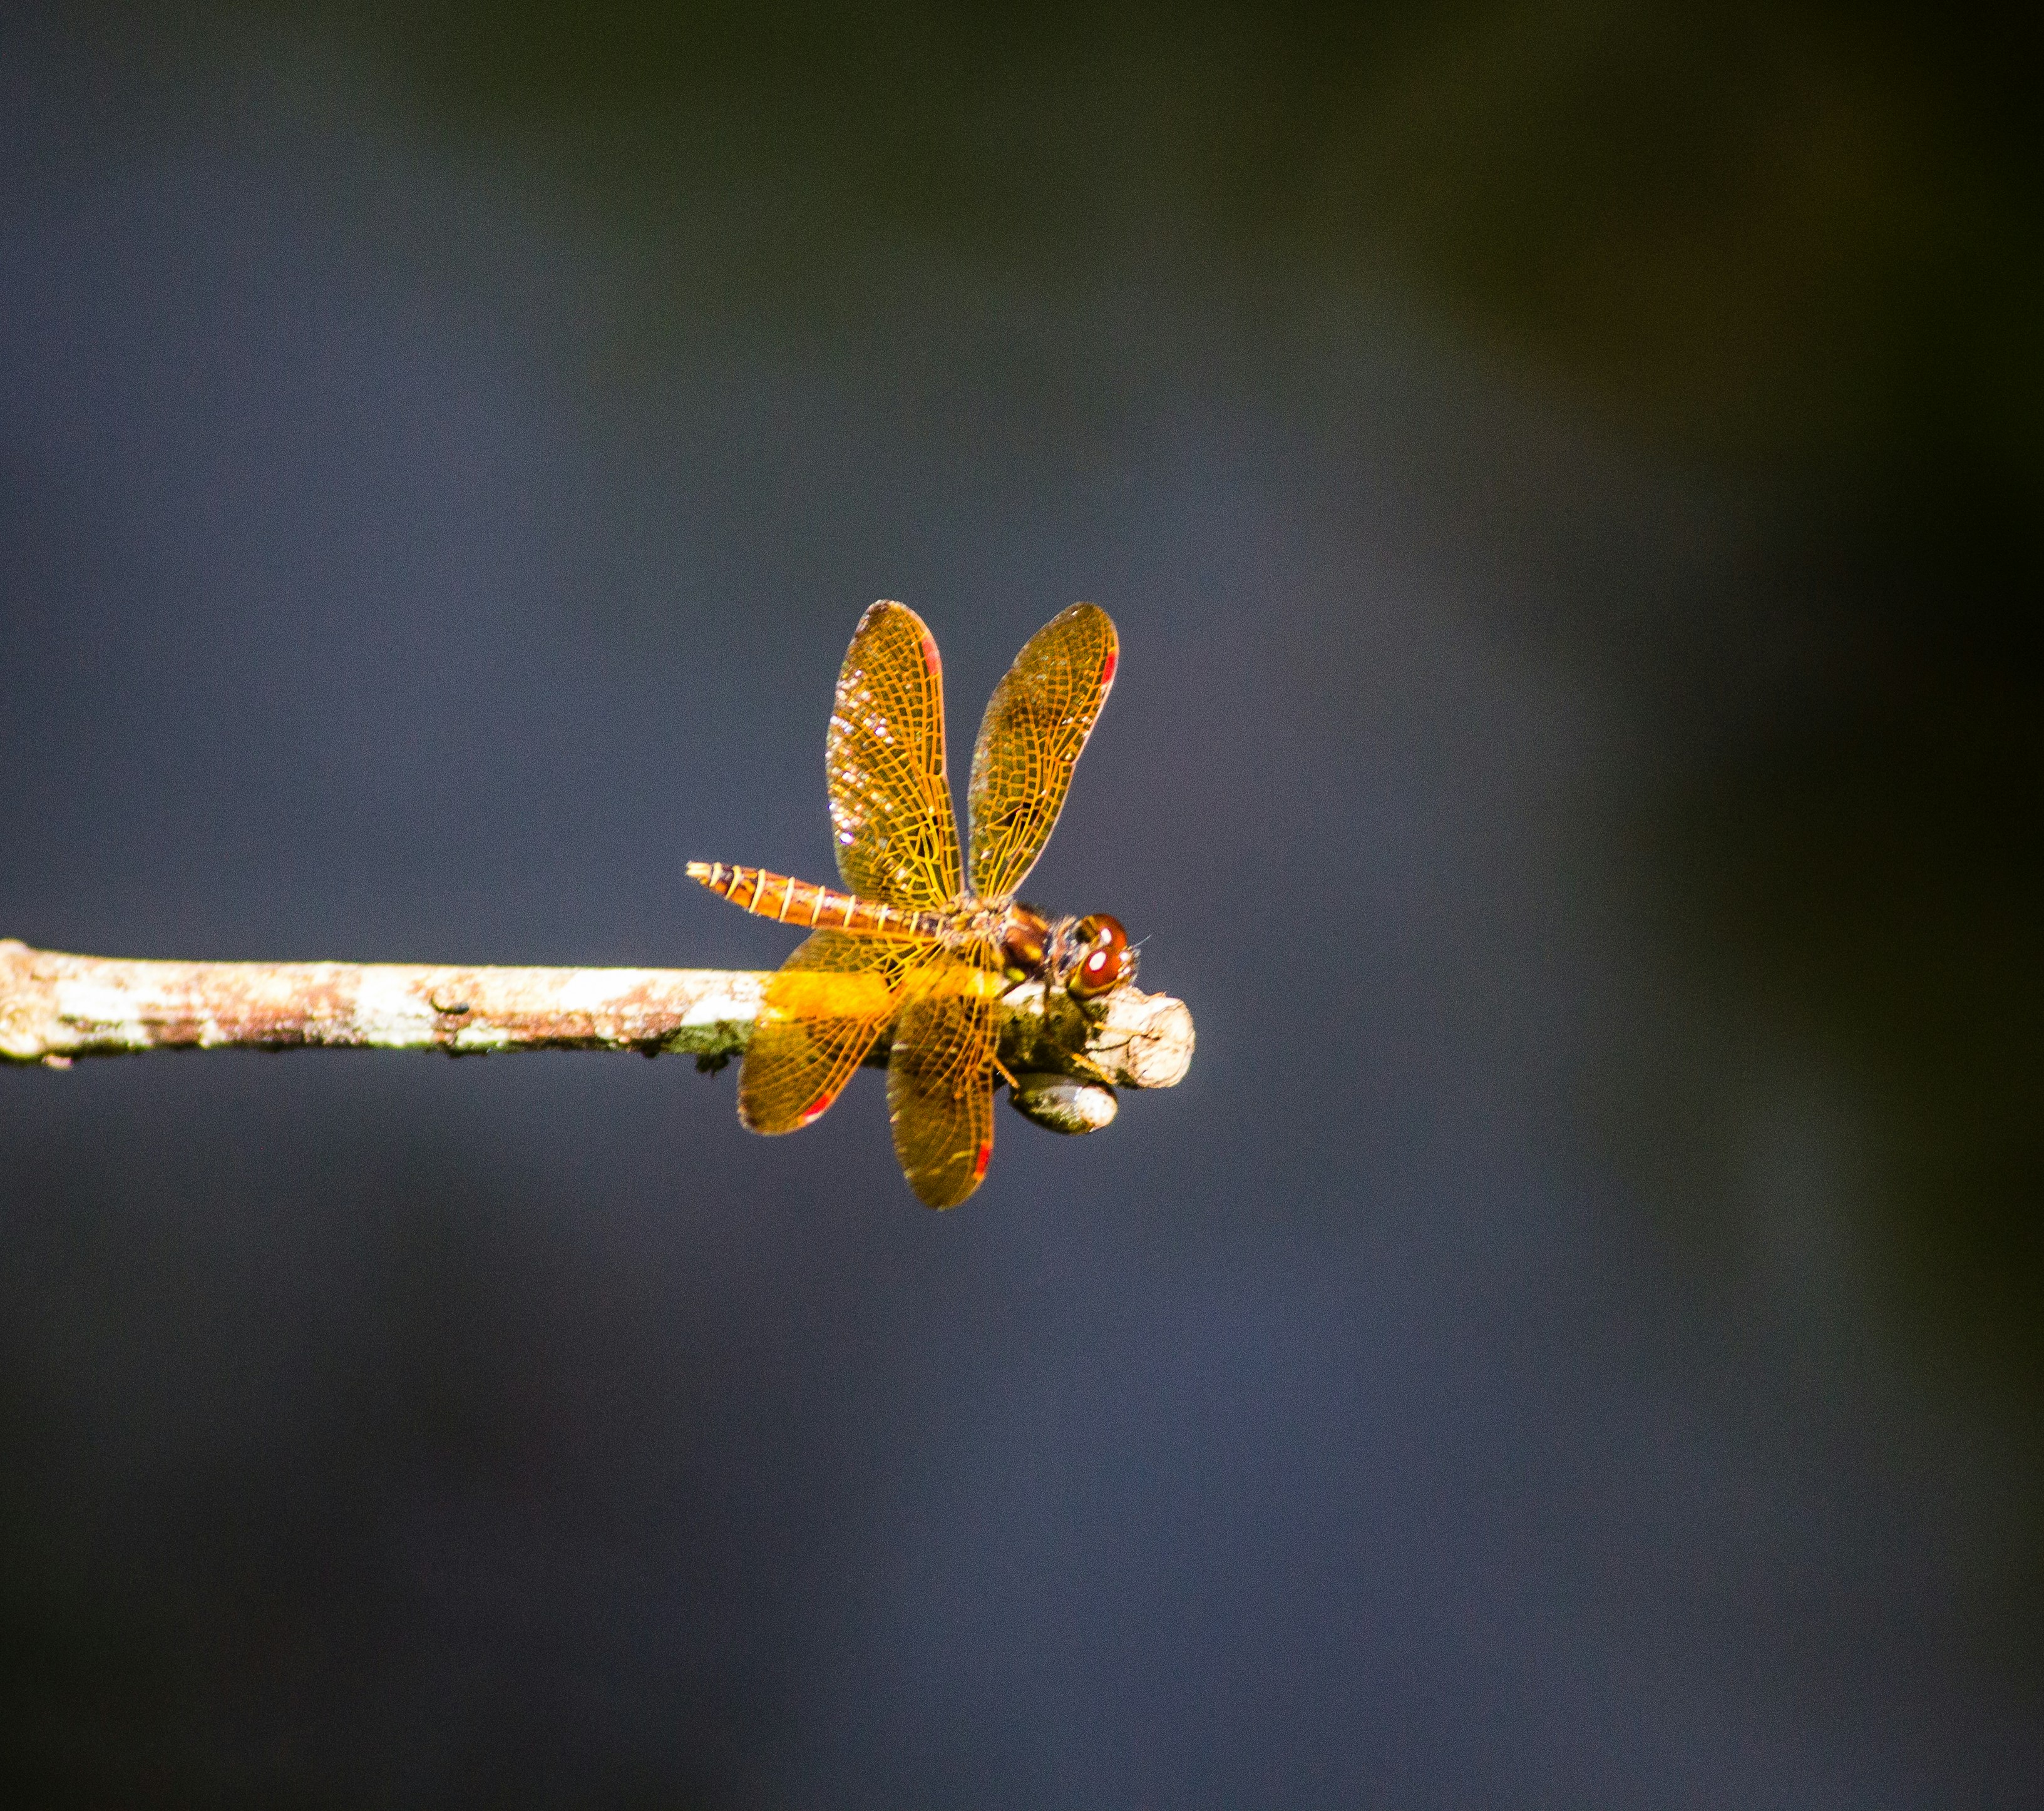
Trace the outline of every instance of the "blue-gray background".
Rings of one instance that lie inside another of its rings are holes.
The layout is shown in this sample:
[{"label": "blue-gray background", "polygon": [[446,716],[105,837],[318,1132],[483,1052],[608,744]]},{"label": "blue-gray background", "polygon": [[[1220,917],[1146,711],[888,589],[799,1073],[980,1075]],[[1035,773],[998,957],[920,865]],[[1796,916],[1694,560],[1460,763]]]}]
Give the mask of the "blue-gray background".
[{"label": "blue-gray background", "polygon": [[2039,690],[2037,49],[1953,11],[1564,6],[1051,12],[1001,26],[943,12],[376,6],[21,10],[0,27],[0,934],[102,954],[768,966],[788,941],[684,883],[690,857],[828,872],[820,744],[836,662],[866,603],[906,599],[943,647],[955,744],[1020,641],[1076,597],[1116,616],[1124,666],[1032,895],[1123,917],[1200,1027],[1192,1075],[1091,1141],[1055,1140],[1003,1113],[989,1184],[955,1215],[918,1208],[892,1164],[877,1077],[799,1138],[743,1135],[730,1084],[674,1061],[209,1055],[0,1075],[0,1777],[17,1805],[2019,1806],[2044,1795]]}]

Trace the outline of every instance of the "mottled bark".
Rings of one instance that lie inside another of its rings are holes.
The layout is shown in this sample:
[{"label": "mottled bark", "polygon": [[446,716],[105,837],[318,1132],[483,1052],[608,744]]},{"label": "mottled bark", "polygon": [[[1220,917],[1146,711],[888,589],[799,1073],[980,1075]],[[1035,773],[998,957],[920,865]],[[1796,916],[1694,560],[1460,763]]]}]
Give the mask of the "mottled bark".
[{"label": "mottled bark", "polygon": [[[160,961],[69,955],[0,939],[0,1059],[64,1067],[75,1057],[130,1054],[163,1049],[251,1048],[272,1050],[316,1047],[440,1049],[455,1055],[552,1048],[691,1054],[713,1065],[744,1049],[767,977],[763,973],[688,969],[465,967],[417,965]],[[1042,1095],[1047,1113],[1058,1110],[1047,1078],[1064,1076],[1093,1086],[1169,1087],[1183,1077],[1193,1053],[1193,1021],[1183,1003],[1125,988],[1110,996],[1097,1018],[1032,988],[1014,997],[1002,1040],[1003,1063],[1031,1081],[1018,1105]]]}]

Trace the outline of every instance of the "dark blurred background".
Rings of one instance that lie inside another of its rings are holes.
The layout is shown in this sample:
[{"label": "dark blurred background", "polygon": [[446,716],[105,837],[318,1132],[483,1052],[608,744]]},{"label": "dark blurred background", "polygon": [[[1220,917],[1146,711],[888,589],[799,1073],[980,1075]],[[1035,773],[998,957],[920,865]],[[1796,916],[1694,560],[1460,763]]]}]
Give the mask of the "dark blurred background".
[{"label": "dark blurred background", "polygon": [[690,857],[828,871],[820,746],[836,662],[868,601],[908,600],[944,647],[956,745],[1016,647],[1076,597],[1116,616],[1124,668],[1032,895],[1147,934],[1143,979],[1191,1003],[1202,1042],[1190,1078],[1089,1141],[1052,1139],[1004,1112],[989,1184],[955,1215],[921,1211],[894,1171],[875,1076],[800,1138],[747,1138],[723,1077],[674,1061],[212,1054],[0,1076],[0,1790],[16,1805],[2014,1806],[2044,1802],[2043,345],[2039,28],[1965,6],[1412,4],[1345,10],[332,4],[9,10],[0,38],[0,935],[103,954],[771,966],[789,940],[684,883]]}]

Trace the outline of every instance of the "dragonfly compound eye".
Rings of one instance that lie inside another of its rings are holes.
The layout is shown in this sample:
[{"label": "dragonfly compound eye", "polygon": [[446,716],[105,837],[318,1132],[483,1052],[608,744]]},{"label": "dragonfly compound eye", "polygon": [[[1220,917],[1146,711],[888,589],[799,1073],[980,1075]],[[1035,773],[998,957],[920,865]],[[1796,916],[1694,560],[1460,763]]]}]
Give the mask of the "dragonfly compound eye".
[{"label": "dragonfly compound eye", "polygon": [[1072,996],[1081,1000],[1090,1000],[1112,990],[1129,979],[1132,963],[1125,930],[1118,920],[1107,915],[1096,915],[1081,920],[1076,929],[1082,951],[1066,985]]}]

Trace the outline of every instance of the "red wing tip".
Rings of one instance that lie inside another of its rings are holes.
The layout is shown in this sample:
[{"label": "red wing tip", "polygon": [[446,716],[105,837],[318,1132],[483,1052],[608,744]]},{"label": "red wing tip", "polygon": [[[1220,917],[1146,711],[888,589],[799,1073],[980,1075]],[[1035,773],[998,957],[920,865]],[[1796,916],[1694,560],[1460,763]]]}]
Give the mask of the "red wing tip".
[{"label": "red wing tip", "polygon": [[993,1142],[989,1138],[982,1141],[978,1146],[975,1160],[974,1173],[975,1183],[983,1179],[989,1164]]},{"label": "red wing tip", "polygon": [[1111,684],[1118,664],[1118,648],[1111,645],[1106,650],[1102,661],[1099,684],[1104,689]]},{"label": "red wing tip", "polygon": [[823,1095],[817,1098],[798,1115],[796,1123],[797,1129],[808,1126],[820,1117],[831,1104],[831,1096]]}]

